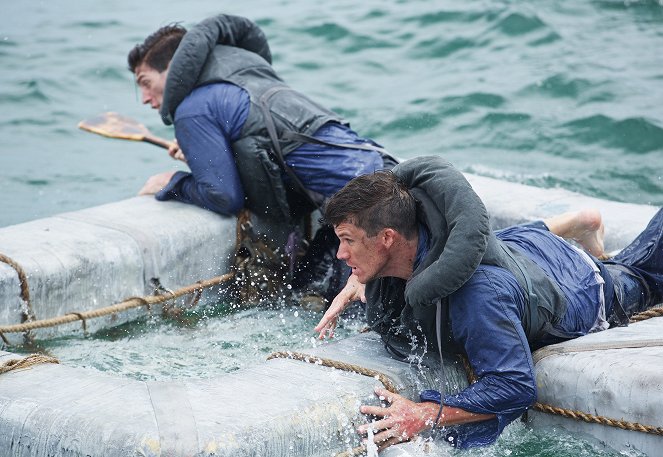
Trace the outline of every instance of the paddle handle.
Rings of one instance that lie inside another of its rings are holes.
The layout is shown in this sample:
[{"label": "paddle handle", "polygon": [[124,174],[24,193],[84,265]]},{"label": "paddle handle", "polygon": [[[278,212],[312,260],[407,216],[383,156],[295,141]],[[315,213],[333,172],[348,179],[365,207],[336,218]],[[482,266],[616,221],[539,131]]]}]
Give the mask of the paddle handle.
[{"label": "paddle handle", "polygon": [[146,135],[143,137],[143,141],[159,146],[165,149],[168,149],[173,143],[164,139],[154,136],[150,135]]}]

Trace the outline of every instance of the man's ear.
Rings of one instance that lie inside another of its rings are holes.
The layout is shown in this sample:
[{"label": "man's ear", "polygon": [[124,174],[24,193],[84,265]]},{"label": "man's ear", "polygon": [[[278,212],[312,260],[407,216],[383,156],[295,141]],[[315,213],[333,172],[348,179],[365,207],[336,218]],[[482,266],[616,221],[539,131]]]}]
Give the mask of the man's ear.
[{"label": "man's ear", "polygon": [[398,234],[395,230],[390,228],[385,228],[380,235],[380,239],[384,247],[389,248],[395,244]]}]

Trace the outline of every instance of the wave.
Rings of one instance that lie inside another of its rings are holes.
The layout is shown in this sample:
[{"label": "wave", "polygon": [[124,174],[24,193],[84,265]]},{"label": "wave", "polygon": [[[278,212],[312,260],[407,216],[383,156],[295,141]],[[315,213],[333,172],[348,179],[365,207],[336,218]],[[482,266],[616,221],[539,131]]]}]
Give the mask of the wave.
[{"label": "wave", "polygon": [[84,79],[103,80],[114,80],[123,81],[127,80],[129,72],[123,67],[118,65],[114,65],[112,66],[108,66],[97,68],[90,69],[83,71],[81,75]]},{"label": "wave", "polygon": [[439,114],[444,116],[449,115],[457,115],[472,111],[478,108],[499,108],[506,104],[507,100],[502,96],[497,94],[481,92],[475,92],[464,95],[444,97],[440,103],[441,107]]},{"label": "wave", "polygon": [[416,113],[410,113],[399,117],[382,125],[380,129],[383,132],[392,134],[397,131],[407,132],[409,135],[415,132],[432,129],[441,123],[440,116],[435,113],[425,112],[418,112]]},{"label": "wave", "polygon": [[385,40],[381,40],[368,35],[356,34],[349,29],[338,24],[328,22],[323,24],[304,28],[298,31],[317,38],[321,38],[328,42],[341,42],[346,43],[342,50],[346,53],[351,54],[367,49],[380,48],[394,48],[398,45]]},{"label": "wave", "polygon": [[493,28],[498,30],[505,35],[512,37],[528,34],[534,31],[548,28],[547,24],[536,15],[528,15],[518,12],[508,12],[505,14],[500,16]]},{"label": "wave", "polygon": [[421,59],[438,58],[444,58],[463,50],[484,46],[488,42],[484,41],[478,42],[472,39],[463,37],[457,37],[448,41],[439,39],[438,37],[425,40],[418,42],[412,56],[412,57]]},{"label": "wave", "polygon": [[45,92],[41,89],[39,81],[35,80],[29,80],[27,81],[20,81],[9,87],[5,86],[5,90],[9,88],[8,92],[0,93],[0,103],[14,103],[39,102],[49,102],[50,99]]},{"label": "wave", "polygon": [[537,15],[511,11],[508,10],[501,13],[494,18],[494,24],[488,29],[492,32],[497,32],[500,38],[504,38],[508,40],[509,46],[513,46],[513,38],[523,38],[528,37],[529,41],[525,42],[526,46],[535,47],[551,44],[563,39],[554,29]]},{"label": "wave", "polygon": [[65,27],[80,28],[91,29],[95,29],[114,28],[123,25],[122,21],[114,20],[99,20],[95,21],[87,20],[82,21],[78,21],[70,23],[65,25]]},{"label": "wave", "polygon": [[561,126],[567,129],[567,136],[571,136],[577,141],[583,144],[598,144],[610,148],[620,149],[625,152],[636,153],[645,153],[663,150],[663,128],[655,123],[643,117],[633,117],[620,120],[616,120],[605,115],[599,114],[568,122]]},{"label": "wave", "polygon": [[563,74],[556,74],[541,81],[527,85],[525,88],[518,92],[519,95],[542,95],[554,98],[570,98],[578,101],[580,105],[588,102],[605,101],[610,101],[615,99],[614,93],[603,88],[611,86],[609,82],[598,81],[594,81],[584,78],[569,77]]},{"label": "wave", "polygon": [[408,23],[409,22],[421,26],[426,26],[435,25],[443,23],[453,23],[470,24],[482,20],[489,14],[488,12],[470,11],[434,11],[405,18],[402,22]]}]

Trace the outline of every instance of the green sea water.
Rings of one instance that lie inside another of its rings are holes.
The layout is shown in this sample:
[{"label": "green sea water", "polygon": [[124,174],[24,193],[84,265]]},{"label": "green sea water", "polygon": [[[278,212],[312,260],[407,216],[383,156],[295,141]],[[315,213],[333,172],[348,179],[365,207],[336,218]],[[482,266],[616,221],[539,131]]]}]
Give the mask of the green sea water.
[{"label": "green sea water", "polygon": [[[139,94],[126,67],[126,55],[130,48],[159,26],[178,21],[187,26],[219,12],[248,16],[262,27],[270,41],[276,70],[290,85],[345,116],[360,134],[372,137],[401,158],[432,154],[443,156],[463,171],[546,188],[560,187],[608,200],[663,205],[663,6],[657,1],[479,1],[385,0],[314,2],[309,0],[203,1],[171,2],[115,0],[88,2],[79,0],[17,1],[0,0],[3,21],[0,29],[0,227],[131,197],[150,175],[178,166],[162,150],[147,144],[107,139],[76,129],[78,121],[109,110],[138,119],[159,136],[172,138],[172,129],[162,125],[156,113],[140,104]],[[232,313],[222,306],[196,314],[184,323],[150,317],[96,334],[38,342],[40,348],[71,364],[142,379],[214,376],[239,369],[278,349],[312,347],[311,328],[320,316],[287,306]],[[538,431],[516,424],[493,447],[463,455],[560,457],[564,456],[619,455],[585,439],[560,430]],[[349,323],[345,335],[357,330]],[[455,454],[441,449],[440,455]]]}]

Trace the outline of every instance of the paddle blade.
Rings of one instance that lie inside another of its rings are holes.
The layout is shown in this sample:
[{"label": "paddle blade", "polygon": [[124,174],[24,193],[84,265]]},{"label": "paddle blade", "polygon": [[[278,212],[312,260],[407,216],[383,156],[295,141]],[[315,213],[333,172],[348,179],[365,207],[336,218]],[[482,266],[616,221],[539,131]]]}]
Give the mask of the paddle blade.
[{"label": "paddle blade", "polygon": [[81,121],[78,125],[79,128],[94,133],[108,137],[138,141],[144,141],[151,136],[149,130],[142,124],[137,121],[113,112],[106,112],[92,118]]}]

